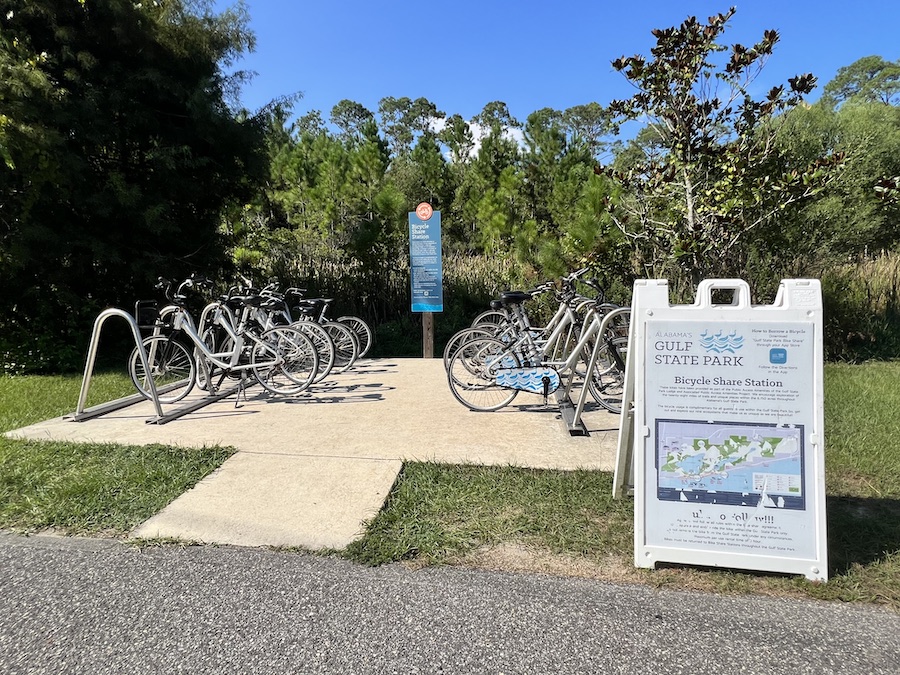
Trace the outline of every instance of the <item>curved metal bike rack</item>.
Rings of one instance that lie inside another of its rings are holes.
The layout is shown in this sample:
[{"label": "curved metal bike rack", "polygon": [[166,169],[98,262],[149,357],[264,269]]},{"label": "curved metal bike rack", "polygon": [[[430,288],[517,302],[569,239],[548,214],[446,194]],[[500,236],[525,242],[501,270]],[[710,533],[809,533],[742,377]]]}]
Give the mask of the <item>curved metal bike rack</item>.
[{"label": "curved metal bike rack", "polygon": [[[93,373],[101,330],[104,324],[110,317],[117,316],[123,318],[130,327],[145,373],[150,373],[148,358],[142,342],[139,328],[133,317],[123,310],[115,308],[109,308],[100,313],[95,321],[78,402],[75,412],[71,419],[78,422],[84,421],[128,406],[147,399],[141,394],[136,394],[85,409],[90,383]],[[154,404],[158,419],[164,416],[155,383],[151,377],[148,381],[151,394],[151,399]]]},{"label": "curved metal bike rack", "polygon": [[[95,321],[78,402],[75,413],[69,418],[73,421],[81,422],[148,400],[145,396],[138,393],[85,409],[90,383],[93,373],[101,330],[106,321],[114,315],[123,318],[129,326],[145,373],[150,373],[149,362],[137,323],[133,316],[121,309],[111,308],[100,313]],[[148,419],[147,423],[164,424],[242,390],[243,385],[239,384],[224,390],[216,391],[210,385],[210,392],[208,396],[180,407],[168,413],[163,412],[159,394],[181,386],[184,381],[171,384],[158,390],[152,378],[147,378],[151,396],[150,399],[154,405],[156,417]],[[161,313],[165,314],[170,308],[164,308]]]},{"label": "curved metal bike rack", "polygon": [[602,337],[611,321],[615,318],[631,311],[631,306],[627,307],[620,307],[605,314],[598,330],[598,338],[595,343],[585,374],[585,380],[580,391],[577,404],[573,409],[570,392],[575,376],[575,369],[573,368],[568,384],[563,395],[558,397],[562,414],[571,435],[589,435],[583,423],[582,418],[588,392],[588,382],[599,355],[599,351],[603,345]]}]

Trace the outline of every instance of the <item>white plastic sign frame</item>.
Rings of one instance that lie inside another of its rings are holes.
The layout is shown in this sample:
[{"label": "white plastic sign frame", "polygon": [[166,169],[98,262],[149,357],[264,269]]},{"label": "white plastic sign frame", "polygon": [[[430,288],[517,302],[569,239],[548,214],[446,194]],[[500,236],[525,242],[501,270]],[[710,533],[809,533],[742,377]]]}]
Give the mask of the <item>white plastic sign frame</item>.
[{"label": "white plastic sign frame", "polygon": [[[670,305],[666,280],[638,280],[634,286],[630,356],[634,400],[632,435],[635,507],[635,566],[651,568],[663,562],[805,575],[810,580],[826,581],[828,572],[825,510],[822,315],[821,288],[817,279],[783,280],[773,305],[752,306],[749,285],[740,279],[703,280],[693,305]],[[731,292],[730,304],[714,304],[714,297]]]}]

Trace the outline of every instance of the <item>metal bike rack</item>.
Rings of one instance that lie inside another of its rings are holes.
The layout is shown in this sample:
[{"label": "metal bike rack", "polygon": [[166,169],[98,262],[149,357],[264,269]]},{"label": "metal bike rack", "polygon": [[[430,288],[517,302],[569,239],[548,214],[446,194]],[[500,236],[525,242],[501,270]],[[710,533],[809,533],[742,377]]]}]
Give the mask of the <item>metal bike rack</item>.
[{"label": "metal bike rack", "polygon": [[[150,373],[148,358],[142,342],[140,331],[133,317],[123,310],[115,308],[109,308],[100,313],[95,321],[90,344],[80,393],[76,410],[71,419],[77,422],[85,421],[128,406],[147,399],[142,394],[136,394],[85,409],[87,397],[94,368],[101,330],[106,321],[114,315],[123,318],[130,327],[145,373]],[[154,404],[158,417],[163,417],[163,412],[154,380],[148,379],[151,399]]]},{"label": "metal bike rack", "polygon": [[[101,330],[106,321],[114,315],[123,318],[129,326],[145,373],[150,373],[149,361],[141,337],[140,330],[134,318],[122,309],[110,308],[100,313],[95,321],[79,397],[75,413],[69,419],[76,422],[82,422],[129,406],[147,400],[145,396],[139,393],[134,394],[85,409],[90,383],[94,369]],[[157,417],[146,420],[147,424],[164,424],[226,397],[243,389],[243,382],[225,390],[214,392],[210,381],[209,385],[211,392],[209,396],[181,407],[168,413],[163,412],[159,394],[181,386],[183,382],[174,383],[158,390],[152,378],[148,378],[149,389]]]},{"label": "metal bike rack", "polygon": [[573,405],[570,394],[575,376],[575,369],[573,368],[564,392],[556,394],[562,416],[569,432],[572,436],[588,435],[587,429],[583,422],[582,417],[587,397],[589,380],[598,358],[600,349],[603,345],[602,337],[611,320],[616,317],[631,311],[631,307],[621,307],[607,313],[601,322],[597,339],[585,372],[585,380],[580,391],[577,404]]}]

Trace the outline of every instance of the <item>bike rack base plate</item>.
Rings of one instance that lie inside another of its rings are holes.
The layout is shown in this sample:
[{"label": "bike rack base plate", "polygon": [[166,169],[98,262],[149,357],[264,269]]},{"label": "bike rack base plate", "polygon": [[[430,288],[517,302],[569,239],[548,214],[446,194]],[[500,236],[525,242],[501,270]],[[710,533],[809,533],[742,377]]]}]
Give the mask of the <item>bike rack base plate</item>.
[{"label": "bike rack base plate", "polygon": [[556,395],[559,406],[561,415],[568,431],[571,436],[588,436],[590,435],[580,415],[576,420],[575,407],[570,398],[563,393],[559,389]]}]

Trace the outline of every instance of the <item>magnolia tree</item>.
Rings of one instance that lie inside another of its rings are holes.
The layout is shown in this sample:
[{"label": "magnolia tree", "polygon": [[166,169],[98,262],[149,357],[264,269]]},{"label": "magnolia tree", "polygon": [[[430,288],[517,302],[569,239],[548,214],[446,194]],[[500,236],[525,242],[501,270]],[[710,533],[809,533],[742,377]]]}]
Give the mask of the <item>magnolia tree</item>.
[{"label": "magnolia tree", "polygon": [[752,48],[736,44],[728,48],[719,42],[735,9],[709,18],[705,24],[691,16],[679,26],[652,31],[657,41],[649,59],[639,55],[619,58],[611,64],[636,88],[630,99],[612,101],[609,109],[617,123],[633,120],[644,121],[647,126],[613,165],[597,169],[612,176],[624,189],[622,199],[608,204],[614,221],[631,244],[638,273],[649,276],[677,275],[694,283],[707,276],[741,276],[753,238],[765,226],[770,225],[787,206],[821,191],[842,159],[838,155],[825,156],[796,167],[774,141],[785,112],[798,105],[817,82],[811,73],[790,78],[785,86],[774,86],[762,100],[751,97],[750,87],[780,38],[775,30],[767,30]]}]

